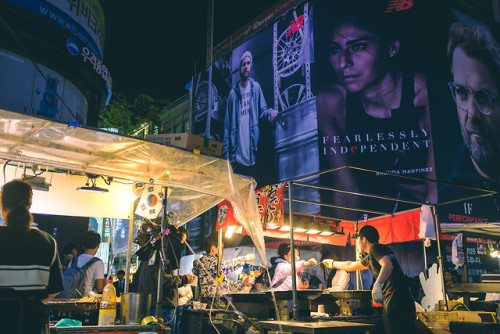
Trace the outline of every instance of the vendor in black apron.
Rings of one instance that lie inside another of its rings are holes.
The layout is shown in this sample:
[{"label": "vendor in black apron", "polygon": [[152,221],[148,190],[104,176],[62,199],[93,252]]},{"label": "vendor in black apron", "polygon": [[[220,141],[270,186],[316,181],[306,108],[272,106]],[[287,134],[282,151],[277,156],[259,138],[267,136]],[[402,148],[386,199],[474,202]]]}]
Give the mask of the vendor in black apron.
[{"label": "vendor in black apron", "polygon": [[379,244],[379,233],[375,227],[368,225],[364,225],[359,232],[351,237],[358,238],[357,243],[360,251],[366,255],[358,262],[344,261],[324,260],[323,262],[327,267],[349,271],[369,269],[375,280],[372,292],[372,297],[375,303],[383,302],[383,321],[386,332],[390,334],[399,334],[401,333],[410,334],[415,332],[415,305],[409,293],[409,289],[403,273],[400,266],[393,253],[387,246]]}]

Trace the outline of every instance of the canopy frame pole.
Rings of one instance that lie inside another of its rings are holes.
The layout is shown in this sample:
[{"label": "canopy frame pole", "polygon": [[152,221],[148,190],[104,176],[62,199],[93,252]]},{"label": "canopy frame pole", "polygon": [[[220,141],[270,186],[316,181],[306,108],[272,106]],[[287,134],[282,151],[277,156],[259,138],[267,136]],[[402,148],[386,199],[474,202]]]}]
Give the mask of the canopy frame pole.
[{"label": "canopy frame pole", "polygon": [[[467,235],[464,230],[464,232],[462,232],[462,247],[464,255],[464,263],[462,267],[462,273],[461,278],[462,282],[468,283],[469,282],[468,267],[469,267],[468,263],[468,259],[467,244],[466,246],[467,240]],[[468,307],[470,306],[470,293],[463,293],[463,300],[464,304]]]},{"label": "canopy frame pole", "polygon": [[438,221],[437,209],[435,205],[433,205],[432,207],[431,205],[432,211],[431,209],[434,220],[436,235],[437,244],[438,252],[437,263],[438,261],[438,266],[441,270],[441,279],[443,299],[444,303],[445,303],[446,311],[449,311],[447,300],[446,289],[444,277],[444,271],[442,257],[442,253],[440,240],[439,219]]},{"label": "canopy frame pole", "polygon": [[425,277],[428,278],[428,274],[427,272],[428,266],[427,259],[427,255],[425,243],[425,239],[423,239],[422,242],[423,251],[424,261],[424,268],[423,272]]},{"label": "canopy frame pole", "polygon": [[[158,253],[157,256],[160,256],[160,262],[158,267],[157,288],[156,313],[157,318],[162,316],[162,306],[163,284],[163,259]],[[167,218],[167,200],[168,188],[165,186],[163,190],[164,197],[162,201],[162,215],[160,235],[161,235],[160,242],[161,240],[159,253],[163,252],[164,237]]]},{"label": "canopy frame pole", "polygon": [[[355,241],[355,261],[356,261],[360,260],[361,254],[359,246],[359,238],[356,238]],[[361,289],[361,283],[362,279],[361,275],[361,271],[357,270],[359,271],[356,271],[356,289],[359,290]],[[355,224],[354,232],[357,233],[359,232],[358,223],[359,223],[359,219],[358,219]],[[366,225],[366,220],[365,223]]]},{"label": "canopy frame pole", "polygon": [[126,255],[126,259],[125,278],[124,293],[128,293],[129,291],[129,285],[130,281],[129,277],[130,275],[131,257],[131,251],[133,235],[134,214],[135,202],[133,201],[130,206],[129,220],[128,235],[127,248]]},{"label": "canopy frame pole", "polygon": [[291,258],[292,280],[292,292],[293,314],[293,319],[296,320],[298,319],[297,290],[296,273],[295,257],[294,234],[293,222],[292,197],[292,191],[293,181],[288,182],[289,211],[290,233],[290,254]]},{"label": "canopy frame pole", "polygon": [[[219,230],[218,235],[218,247],[217,268],[217,277],[218,279],[221,275],[222,267],[221,268],[222,254],[222,243],[223,235],[222,226]],[[216,302],[217,308],[220,304],[220,302],[221,292],[220,285],[216,279]]]}]

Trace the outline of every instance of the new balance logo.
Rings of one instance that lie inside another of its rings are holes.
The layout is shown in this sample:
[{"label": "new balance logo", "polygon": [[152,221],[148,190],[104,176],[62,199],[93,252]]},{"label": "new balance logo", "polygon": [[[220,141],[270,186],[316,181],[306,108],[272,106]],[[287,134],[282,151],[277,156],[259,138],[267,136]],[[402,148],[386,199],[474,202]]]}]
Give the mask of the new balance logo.
[{"label": "new balance logo", "polygon": [[410,9],[414,4],[413,0],[391,0],[386,8],[384,12],[386,13],[394,11],[401,11]]}]

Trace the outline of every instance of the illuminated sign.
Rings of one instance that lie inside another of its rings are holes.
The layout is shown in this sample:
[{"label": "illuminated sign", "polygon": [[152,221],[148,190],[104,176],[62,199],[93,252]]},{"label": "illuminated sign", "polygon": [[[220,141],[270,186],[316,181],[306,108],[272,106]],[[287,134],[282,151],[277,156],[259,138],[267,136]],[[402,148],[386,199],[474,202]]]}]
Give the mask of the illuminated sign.
[{"label": "illuminated sign", "polygon": [[55,24],[68,31],[76,37],[83,43],[89,46],[98,57],[102,59],[102,52],[104,48],[104,14],[101,6],[98,0],[6,0],[10,3],[25,9]]},{"label": "illuminated sign", "polygon": [[84,63],[89,63],[92,65],[93,69],[105,82],[110,91],[112,87],[112,79],[108,68],[104,65],[96,54],[86,46],[81,47],[76,39],[72,37],[69,37],[66,42],[66,46],[68,51],[71,55],[76,56],[81,55]]}]

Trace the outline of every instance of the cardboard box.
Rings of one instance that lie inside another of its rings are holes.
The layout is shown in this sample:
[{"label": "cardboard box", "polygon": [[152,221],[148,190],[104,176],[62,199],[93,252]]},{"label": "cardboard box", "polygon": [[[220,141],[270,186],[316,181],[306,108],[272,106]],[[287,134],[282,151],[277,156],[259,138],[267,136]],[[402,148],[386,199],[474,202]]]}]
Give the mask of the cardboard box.
[{"label": "cardboard box", "polygon": [[448,312],[444,311],[437,311],[433,312],[417,312],[417,327],[420,323],[434,334],[444,334],[450,333],[450,322],[463,322],[486,323],[496,323],[496,313],[491,312],[473,311],[452,311]]},{"label": "cardboard box", "polygon": [[222,156],[222,143],[217,141],[202,137],[197,135],[185,133],[177,133],[175,134],[169,134],[147,135],[145,139],[151,141],[161,144],[165,144],[188,149],[191,150],[198,150],[202,153],[211,154],[217,156]]}]

